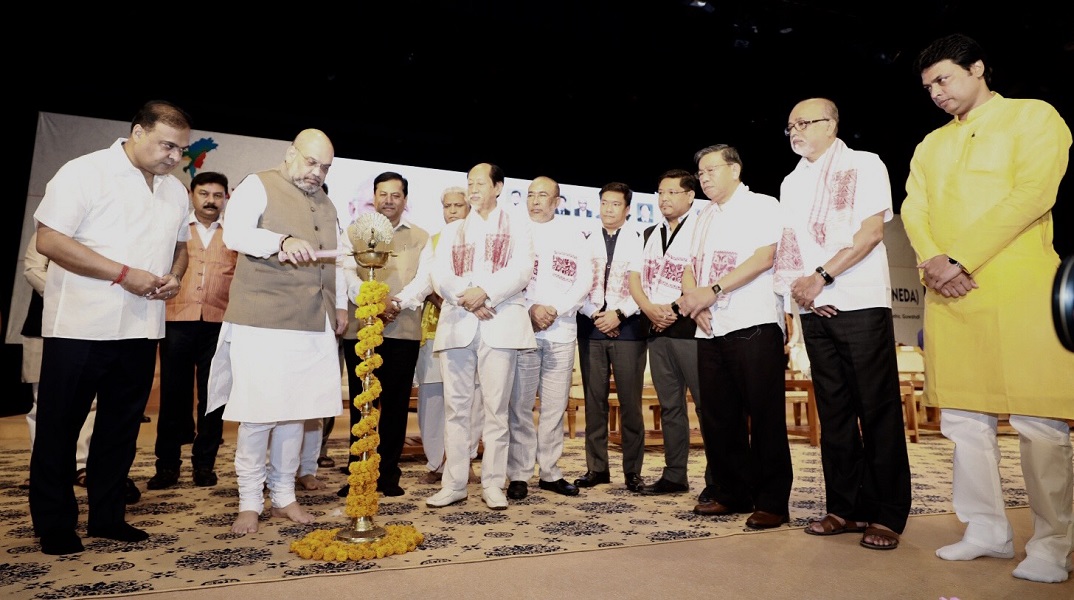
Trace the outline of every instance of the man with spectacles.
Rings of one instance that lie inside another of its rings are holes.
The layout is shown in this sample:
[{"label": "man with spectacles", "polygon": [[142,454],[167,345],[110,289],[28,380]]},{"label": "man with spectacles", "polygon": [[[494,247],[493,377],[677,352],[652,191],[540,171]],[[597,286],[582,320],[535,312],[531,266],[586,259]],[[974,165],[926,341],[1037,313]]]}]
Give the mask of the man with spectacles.
[{"label": "man with spectacles", "polygon": [[682,274],[683,295],[677,303],[679,311],[692,317],[697,325],[698,389],[697,401],[707,461],[706,485],[693,512],[703,515],[725,515],[752,512],[744,524],[753,529],[776,528],[788,521],[792,466],[786,428],[786,408],[784,387],[783,316],[772,288],[772,264],[780,232],[777,199],[751,191],[741,180],[742,161],[736,148],[721,144],[704,148],[695,154],[702,190],[711,201],[698,216],[689,247],[691,260]]},{"label": "man with spectacles", "polygon": [[690,244],[695,219],[692,210],[697,184],[696,177],[683,169],[673,169],[662,174],[658,184],[658,207],[665,221],[649,227],[643,231],[644,249],[638,261],[630,266],[629,281],[631,295],[641,310],[641,329],[645,335],[651,377],[661,408],[661,431],[663,439],[665,467],[659,479],[653,483],[643,485],[637,492],[648,495],[680,493],[689,491],[687,472],[690,437],[686,395],[688,388],[695,399],[699,399],[696,324],[688,315],[679,313],[673,304],[682,295],[682,276],[684,268],[690,261]]},{"label": "man with spectacles", "polygon": [[[231,531],[240,534],[256,532],[263,507],[266,480],[270,495],[272,515],[305,524],[315,520],[295,499],[295,485],[306,422],[340,414],[342,397],[337,336],[343,334],[349,321],[342,258],[318,259],[317,251],[336,250],[341,243],[335,206],[321,187],[334,156],[334,147],[324,132],[309,128],[299,133],[287,150],[280,166],[246,176],[232,193],[223,222],[223,242],[238,254],[217,350],[210,368],[208,412],[224,404],[223,420],[239,422],[235,459],[239,496],[238,512]],[[272,466],[266,468],[266,453]]]},{"label": "man with spectacles", "polygon": [[891,306],[891,286],[886,249],[883,242],[884,223],[892,218],[892,204],[887,169],[876,154],[850,149],[838,136],[838,111],[834,103],[821,97],[801,101],[792,109],[786,128],[792,151],[803,157],[781,183],[780,196],[783,230],[776,258],[775,289],[785,298],[786,311],[799,310],[821,422],[821,452],[828,514],[811,522],[804,531],[812,536],[862,532],[861,546],[881,550],[894,549],[905,526],[911,503],[910,475],[902,413]]},{"label": "man with spectacles", "polygon": [[1058,111],[1040,100],[1007,98],[990,90],[991,65],[981,47],[971,38],[957,34],[937,39],[919,55],[915,65],[933,103],[954,118],[926,136],[914,152],[901,213],[925,283],[925,369],[927,402],[941,408],[941,433],[954,442],[952,503],[959,519],[968,525],[961,540],[935,551],[943,560],[970,560],[980,557],[1013,558],[1013,531],[1005,513],[1004,495],[998,471],[997,414],[1006,414],[1019,435],[1022,468],[1035,528],[1025,547],[1026,558],[1013,570],[1014,577],[1048,583],[1067,581],[1071,567],[1074,475],[1069,420],[1074,418],[1074,355],[1066,352],[1053,332],[1049,298],[1060,259],[1053,247],[1052,209],[1067,165],[1072,133]]},{"label": "man with spectacles", "polygon": [[588,226],[581,231],[591,247],[594,258],[594,286],[578,317],[578,350],[585,402],[586,456],[587,472],[573,483],[580,488],[610,483],[608,447],[609,382],[613,376],[620,407],[622,443],[622,466],[627,489],[637,492],[644,483],[640,475],[644,456],[644,427],[641,399],[646,363],[646,332],[641,329],[638,305],[631,296],[629,286],[629,268],[639,261],[643,245],[641,232],[625,227],[633,193],[629,186],[620,182],[611,182],[600,189],[600,226],[594,229]]},{"label": "man with spectacles", "polygon": [[[525,301],[536,340],[536,348],[519,350],[508,419],[510,434],[507,473],[509,481],[507,498],[522,499],[528,495],[528,481],[533,475],[535,462],[539,469],[539,488],[571,497],[579,493],[578,488],[564,479],[558,464],[563,448],[563,422],[573,375],[577,334],[576,315],[592,287],[593,279],[591,251],[573,220],[555,218],[555,206],[561,202],[558,182],[544,176],[533,179],[527,194],[527,204],[533,232],[534,260],[531,277],[525,291]],[[535,428],[533,413],[538,393],[540,397],[538,422]]]},{"label": "man with spectacles", "polygon": [[[384,360],[377,374],[383,388],[377,402],[381,412],[378,427],[380,464],[376,490],[389,497],[402,496],[406,492],[400,485],[401,471],[399,463],[405,443],[410,398],[422,335],[421,314],[414,310],[402,311],[400,303],[388,301],[380,318],[384,321],[383,342],[376,351]],[[378,270],[377,280],[389,286],[389,295],[395,296],[416,277],[420,256],[429,238],[429,233],[405,219],[409,189],[408,180],[399,173],[389,171],[377,175],[373,182],[374,209],[387,218],[395,230],[391,242],[376,249],[391,252],[391,257],[383,268]],[[355,349],[360,321],[353,318],[343,336],[343,350],[351,399],[363,390],[363,378],[357,375],[356,368],[362,359]],[[357,308],[355,304],[362,282],[368,279],[368,269],[360,268],[352,255],[345,257],[345,274],[348,290],[348,312],[353,315]],[[350,423],[356,423],[362,418],[361,409],[349,401]],[[350,492],[348,484],[337,493],[343,498]],[[360,439],[351,431],[350,446]],[[348,465],[359,460],[358,456],[350,454]],[[353,223],[348,231],[353,233]]]}]

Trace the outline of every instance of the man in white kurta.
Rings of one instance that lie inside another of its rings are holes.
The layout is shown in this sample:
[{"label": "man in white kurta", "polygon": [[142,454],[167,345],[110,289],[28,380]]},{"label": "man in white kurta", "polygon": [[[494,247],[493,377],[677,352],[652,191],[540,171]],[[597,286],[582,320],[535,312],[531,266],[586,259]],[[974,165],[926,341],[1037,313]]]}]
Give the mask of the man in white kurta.
[{"label": "man in white kurta", "polygon": [[[516,376],[511,396],[509,417],[510,439],[507,467],[509,499],[522,499],[528,495],[528,481],[533,475],[535,462],[539,467],[539,488],[571,497],[578,494],[578,488],[564,479],[557,463],[563,451],[563,421],[572,381],[577,335],[576,315],[593,285],[592,255],[580,232],[571,220],[555,218],[555,209],[561,200],[559,186],[553,179],[541,176],[534,179],[527,192],[527,204],[533,229],[534,263],[530,280],[525,292],[525,302],[536,338],[537,348],[519,350]],[[540,399],[538,425],[534,425],[533,412],[538,394]]]},{"label": "man in white kurta", "polygon": [[35,442],[31,460],[29,505],[34,528],[43,553],[53,555],[77,553],[85,550],[76,531],[79,510],[73,490],[76,439],[96,394],[98,416],[87,461],[88,535],[128,542],[146,541],[150,534],[125,522],[125,484],[134,457],[141,418],[152,387],[157,342],[164,334],[164,300],[174,296],[187,263],[185,217],[189,206],[184,185],[170,173],[179,163],[190,139],[190,119],[181,109],[165,102],[148,102],[133,119],[130,138],[117,140],[112,146],[68,161],[49,182],[34,218],[37,228],[37,249],[50,260],[44,292],[42,320],[43,349]]},{"label": "man in white kurta", "polygon": [[441,352],[441,370],[444,379],[446,462],[441,491],[427,499],[427,506],[443,507],[465,499],[469,458],[469,429],[474,386],[480,384],[485,411],[483,434],[484,451],[481,471],[482,499],[494,511],[508,508],[504,489],[509,438],[507,413],[518,349],[536,347],[524,300],[524,290],[534,266],[530,223],[496,205],[505,180],[500,167],[482,162],[469,171],[467,189],[472,210],[467,217],[444,227],[434,254],[432,276],[435,291],[444,299],[433,350]]},{"label": "man in white kurta", "polygon": [[696,218],[691,245],[692,262],[683,275],[684,296],[679,302],[681,310],[695,317],[697,325],[700,402],[699,410],[708,466],[714,484],[706,488],[693,512],[704,515],[723,515],[753,511],[744,524],[751,529],[775,528],[788,521],[792,466],[786,428],[786,403],[784,389],[783,314],[777,305],[772,283],[772,263],[780,233],[778,203],[773,197],[753,192],[741,180],[742,161],[735,147],[716,144],[697,151],[698,179],[705,194],[711,201]]},{"label": "man in white kurta", "polygon": [[825,477],[827,513],[804,530],[815,536],[861,530],[863,547],[882,550],[896,548],[910,510],[911,492],[891,308],[891,288],[883,224],[893,216],[887,168],[876,154],[850,149],[838,136],[838,110],[830,100],[814,97],[798,103],[790,112],[786,132],[792,150],[802,157],[780,186],[780,202],[783,230],[776,257],[775,291],[797,304],[810,361],[821,427],[821,456]]},{"label": "man in white kurta", "polygon": [[[342,394],[336,335],[342,335],[347,323],[346,295],[341,258],[318,258],[317,253],[336,254],[340,241],[334,206],[320,186],[335,154],[331,143],[322,131],[303,130],[286,151],[284,163],[277,168],[250,175],[233,191],[225,218],[224,243],[239,254],[230,299],[211,370],[209,411],[226,401],[223,420],[239,422],[235,462],[239,491],[239,512],[231,530],[235,533],[257,532],[258,517],[264,508],[263,489],[267,478],[273,514],[304,524],[314,520],[295,500],[295,476],[298,469],[305,421],[341,414]],[[266,453],[273,467],[266,469]]]},{"label": "man in white kurta", "polygon": [[[444,389],[439,356],[433,349],[441,309],[442,299],[433,291],[431,274],[434,250],[440,239],[440,233],[432,235],[423,248],[419,259],[418,270],[412,281],[391,298],[404,310],[421,310],[422,337],[414,376],[418,389],[418,424],[428,472],[419,479],[423,483],[437,483],[442,479],[445,462],[445,441],[444,434],[445,420]],[[466,217],[470,210],[465,189],[453,185],[442,192],[441,201],[445,223],[450,223]],[[470,460],[477,458],[483,425],[483,405],[479,398],[480,388],[475,386],[471,417]],[[474,483],[480,481],[470,468],[467,481]]]}]

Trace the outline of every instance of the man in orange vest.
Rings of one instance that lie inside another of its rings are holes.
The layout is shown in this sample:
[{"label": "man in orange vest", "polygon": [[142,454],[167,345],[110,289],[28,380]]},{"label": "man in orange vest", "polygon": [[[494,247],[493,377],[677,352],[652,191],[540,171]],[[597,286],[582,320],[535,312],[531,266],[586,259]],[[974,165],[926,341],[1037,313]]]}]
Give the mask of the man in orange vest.
[{"label": "man in orange vest", "polygon": [[[193,442],[191,458],[194,485],[201,487],[216,485],[217,479],[214,467],[222,435],[222,407],[206,413],[209,368],[216,348],[236,262],[236,253],[224,246],[220,218],[230,193],[227,177],[219,172],[199,172],[191,181],[190,196],[193,208],[189,218],[190,237],[187,243],[188,263],[181,279],[188,284],[181,287],[179,294],[166,301],[165,337],[160,341],[160,406],[155,447],[156,473],[147,483],[147,490],[168,489],[178,483],[181,460],[181,445]],[[194,385],[197,381],[197,421],[193,415]]]}]

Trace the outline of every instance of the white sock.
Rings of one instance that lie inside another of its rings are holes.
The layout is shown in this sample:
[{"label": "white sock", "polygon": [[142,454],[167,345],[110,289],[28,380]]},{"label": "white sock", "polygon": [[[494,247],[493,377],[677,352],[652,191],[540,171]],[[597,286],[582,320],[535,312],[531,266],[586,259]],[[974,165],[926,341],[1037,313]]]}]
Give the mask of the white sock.
[{"label": "white sock", "polygon": [[988,557],[1009,559],[1014,557],[1013,542],[1007,542],[1002,551],[995,551],[972,543],[964,540],[957,542],[957,543],[942,547],[936,551],[936,555],[940,558],[946,560],[971,560],[981,557]]},{"label": "white sock", "polygon": [[1027,580],[1046,583],[1056,583],[1068,580],[1068,570],[1039,558],[1031,556],[1027,556],[1027,558],[1020,563],[1012,573],[1015,577]]}]

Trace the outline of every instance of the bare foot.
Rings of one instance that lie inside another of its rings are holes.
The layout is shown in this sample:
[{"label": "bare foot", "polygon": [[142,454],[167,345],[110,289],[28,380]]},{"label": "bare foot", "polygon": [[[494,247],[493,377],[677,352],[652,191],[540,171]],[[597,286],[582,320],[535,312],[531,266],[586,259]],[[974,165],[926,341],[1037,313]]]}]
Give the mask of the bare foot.
[{"label": "bare foot", "polygon": [[314,522],[315,518],[304,510],[296,501],[282,508],[272,507],[271,512],[272,516],[277,517],[285,517],[297,523],[306,524]]},{"label": "bare foot", "polygon": [[296,478],[296,484],[304,490],[311,491],[320,489],[324,487],[322,482],[313,474],[308,474],[300,477]]},{"label": "bare foot", "polygon": [[232,526],[231,532],[236,533],[256,533],[258,530],[258,524],[259,516],[257,512],[253,511],[240,511],[237,516]]}]

